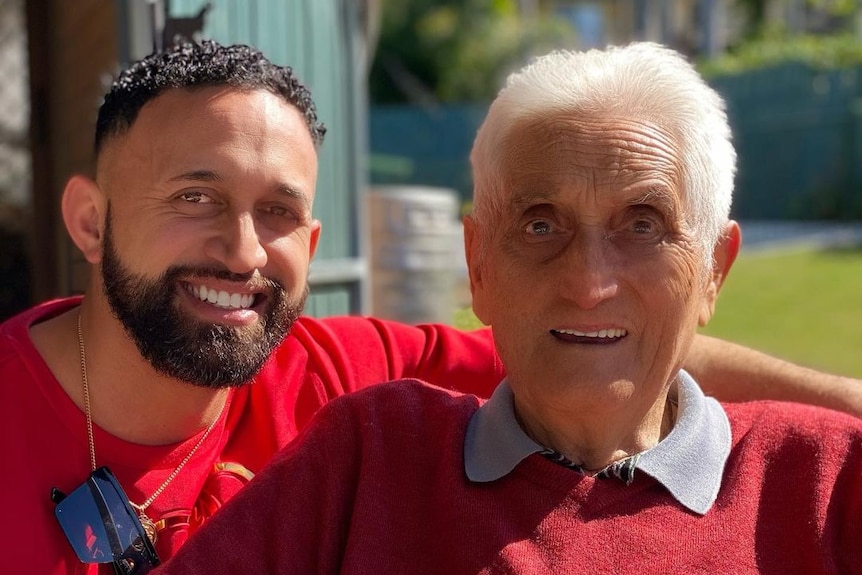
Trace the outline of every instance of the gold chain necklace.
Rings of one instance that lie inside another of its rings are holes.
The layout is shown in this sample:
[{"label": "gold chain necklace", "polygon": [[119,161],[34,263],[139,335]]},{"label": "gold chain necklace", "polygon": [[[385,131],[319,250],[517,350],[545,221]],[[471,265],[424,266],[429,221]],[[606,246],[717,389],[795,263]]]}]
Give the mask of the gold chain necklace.
[{"label": "gold chain necklace", "polygon": [[[219,420],[227,402],[225,402],[218,415],[208,427],[198,441],[181,462],[175,468],[167,478],[153,493],[149,498],[139,505],[129,500],[130,505],[136,510],[143,527],[152,544],[156,543],[158,536],[156,523],[144,512],[173,480],[187,463],[198,449],[204,442]],[[90,402],[86,362],[86,355],[81,322],[81,314],[79,313],[77,319],[77,332],[84,400],[91,470],[95,471],[96,467],[95,448]]]}]

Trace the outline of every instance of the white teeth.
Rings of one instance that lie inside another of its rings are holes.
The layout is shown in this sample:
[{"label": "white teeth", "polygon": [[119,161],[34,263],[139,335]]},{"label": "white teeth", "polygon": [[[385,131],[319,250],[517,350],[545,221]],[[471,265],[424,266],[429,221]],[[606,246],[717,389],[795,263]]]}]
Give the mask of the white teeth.
[{"label": "white teeth", "polygon": [[555,330],[568,335],[583,337],[602,338],[618,338],[627,335],[627,331],[623,329],[603,329],[599,331],[591,332],[584,332],[576,330],[565,329]]},{"label": "white teeth", "polygon": [[254,300],[254,294],[229,293],[225,291],[218,291],[205,286],[189,285],[189,291],[197,298],[221,308],[232,309],[246,309],[251,307]]}]

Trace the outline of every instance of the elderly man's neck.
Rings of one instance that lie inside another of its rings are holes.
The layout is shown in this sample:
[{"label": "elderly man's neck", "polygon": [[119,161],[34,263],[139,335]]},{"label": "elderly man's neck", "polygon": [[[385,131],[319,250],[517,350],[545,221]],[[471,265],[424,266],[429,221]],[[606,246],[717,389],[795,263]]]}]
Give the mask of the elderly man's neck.
[{"label": "elderly man's neck", "polygon": [[542,446],[553,449],[587,470],[599,471],[614,462],[647,450],[659,443],[672,429],[675,417],[673,404],[667,400],[667,394],[662,393],[653,405],[639,406],[634,403],[603,402],[599,405],[586,401],[568,403],[538,404],[522,400],[515,396],[515,414],[525,433]]}]

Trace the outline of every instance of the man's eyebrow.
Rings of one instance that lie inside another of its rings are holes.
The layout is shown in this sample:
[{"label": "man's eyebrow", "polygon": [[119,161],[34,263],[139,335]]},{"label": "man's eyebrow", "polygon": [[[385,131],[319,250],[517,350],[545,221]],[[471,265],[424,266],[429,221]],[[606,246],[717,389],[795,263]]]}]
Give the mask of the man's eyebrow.
[{"label": "man's eyebrow", "polygon": [[516,188],[512,193],[510,200],[512,204],[519,207],[539,203],[551,202],[556,196],[555,194],[544,190],[538,190],[530,189],[522,191]]},{"label": "man's eyebrow", "polygon": [[197,181],[218,182],[223,181],[223,178],[216,172],[209,170],[194,170],[192,171],[183,173],[169,179],[170,182],[189,181]]},{"label": "man's eyebrow", "polygon": [[275,192],[279,194],[288,196],[291,199],[301,202],[306,209],[311,207],[308,196],[299,189],[289,184],[283,184],[275,187]]},{"label": "man's eyebrow", "polygon": [[669,213],[674,214],[677,210],[677,205],[676,196],[670,190],[663,186],[651,187],[641,194],[636,195],[629,199],[628,204],[633,206],[638,205],[653,205]]}]

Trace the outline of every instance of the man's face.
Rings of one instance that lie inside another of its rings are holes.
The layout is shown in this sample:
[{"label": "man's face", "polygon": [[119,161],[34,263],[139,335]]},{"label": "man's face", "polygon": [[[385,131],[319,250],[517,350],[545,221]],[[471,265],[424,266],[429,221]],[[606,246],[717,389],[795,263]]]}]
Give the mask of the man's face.
[{"label": "man's face", "polygon": [[699,321],[707,321],[712,310],[708,282],[702,273],[702,255],[684,218],[679,151],[668,133],[650,123],[609,118],[563,119],[522,124],[511,133],[502,152],[503,214],[485,224],[465,221],[475,311],[480,319],[492,326],[496,343],[518,400],[550,400],[594,398],[598,401],[621,400],[640,393],[646,403],[653,400],[679,367]]},{"label": "man's face", "polygon": [[301,312],[307,290],[307,271],[319,234],[319,224],[311,215],[317,167],[316,152],[304,120],[296,109],[269,92],[208,88],[193,91],[170,90],[144,106],[129,133],[111,140],[100,158],[97,180],[106,197],[101,266],[103,285],[112,309],[150,363],[165,374],[200,385],[215,387],[241,384],[252,378]]}]

